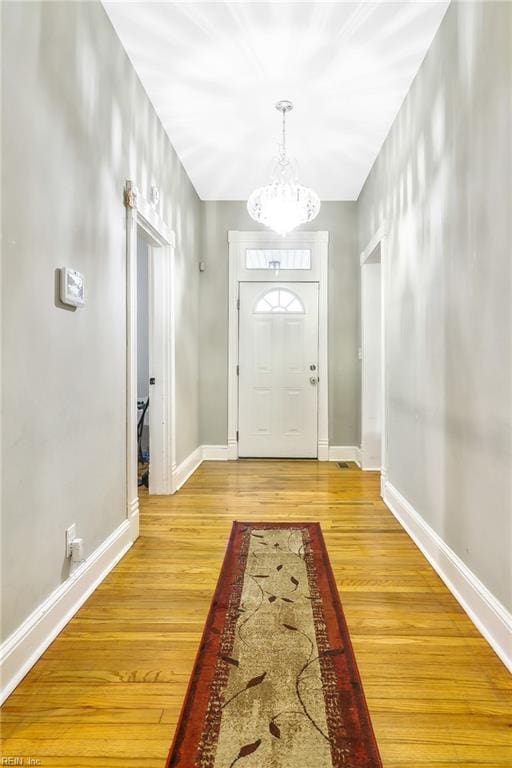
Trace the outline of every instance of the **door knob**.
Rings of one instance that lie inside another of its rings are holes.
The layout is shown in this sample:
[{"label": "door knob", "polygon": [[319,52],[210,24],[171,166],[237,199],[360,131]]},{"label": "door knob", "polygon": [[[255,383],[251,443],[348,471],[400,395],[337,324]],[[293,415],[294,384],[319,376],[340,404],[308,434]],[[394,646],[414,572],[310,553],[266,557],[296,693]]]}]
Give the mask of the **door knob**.
[{"label": "door knob", "polygon": [[310,382],[312,385],[316,385],[317,383],[317,378],[313,376],[311,377],[310,378]]}]

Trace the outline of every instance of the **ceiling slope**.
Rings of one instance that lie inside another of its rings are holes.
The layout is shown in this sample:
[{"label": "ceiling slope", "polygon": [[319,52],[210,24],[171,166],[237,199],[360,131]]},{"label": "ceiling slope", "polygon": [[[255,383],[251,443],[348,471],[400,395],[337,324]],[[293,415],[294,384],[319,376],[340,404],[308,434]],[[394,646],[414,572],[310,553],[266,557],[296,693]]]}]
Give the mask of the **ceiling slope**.
[{"label": "ceiling slope", "polygon": [[316,189],[322,200],[352,200],[356,199],[436,32],[449,2],[394,2],[104,2],[104,6],[168,134],[200,197],[205,200],[245,200],[254,187],[267,183],[280,131],[280,118],[273,105],[280,99],[291,99],[296,105],[288,120],[289,149],[298,161],[300,182]]}]

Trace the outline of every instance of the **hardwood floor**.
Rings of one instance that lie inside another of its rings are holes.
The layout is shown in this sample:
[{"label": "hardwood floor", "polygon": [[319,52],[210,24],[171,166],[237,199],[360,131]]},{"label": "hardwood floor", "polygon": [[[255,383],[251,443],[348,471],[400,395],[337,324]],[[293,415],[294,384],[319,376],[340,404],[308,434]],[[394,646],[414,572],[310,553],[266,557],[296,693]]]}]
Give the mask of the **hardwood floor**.
[{"label": "hardwood floor", "polygon": [[300,520],[321,522],[351,634],[385,768],[471,768],[497,768],[512,765],[512,678],[380,499],[378,475],[316,462],[243,461],[205,463],[174,497],[141,497],[141,538],[78,613],[2,707],[3,756],[21,756],[41,761],[39,765],[72,768],[163,768],[224,554],[232,520]]}]

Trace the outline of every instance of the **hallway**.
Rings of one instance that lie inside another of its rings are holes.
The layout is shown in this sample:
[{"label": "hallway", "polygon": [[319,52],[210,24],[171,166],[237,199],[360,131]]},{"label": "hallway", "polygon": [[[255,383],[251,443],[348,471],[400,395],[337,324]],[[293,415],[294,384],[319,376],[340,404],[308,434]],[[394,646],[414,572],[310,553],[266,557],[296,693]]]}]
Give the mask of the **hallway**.
[{"label": "hallway", "polygon": [[32,756],[47,768],[162,768],[170,745],[224,553],[232,520],[263,521],[320,521],[343,604],[385,768],[466,767],[496,768],[510,765],[510,701],[512,682],[505,668],[379,497],[379,473],[363,473],[354,465],[342,470],[333,462],[248,461],[205,462],[174,497],[141,497],[141,536],[24,679],[2,709],[4,754]]}]

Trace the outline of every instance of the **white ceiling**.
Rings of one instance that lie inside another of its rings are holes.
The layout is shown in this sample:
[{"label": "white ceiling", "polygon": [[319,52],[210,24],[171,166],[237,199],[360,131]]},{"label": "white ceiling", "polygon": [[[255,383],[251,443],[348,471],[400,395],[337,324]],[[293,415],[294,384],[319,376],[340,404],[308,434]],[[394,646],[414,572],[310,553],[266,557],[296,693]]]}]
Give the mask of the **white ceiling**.
[{"label": "white ceiling", "polygon": [[166,130],[200,197],[205,200],[245,200],[254,187],[267,183],[279,136],[280,118],[273,105],[279,99],[291,99],[296,106],[288,119],[289,150],[297,158],[301,183],[314,187],[323,200],[352,200],[356,199],[450,2],[407,0],[392,2],[104,2],[104,6]]}]

